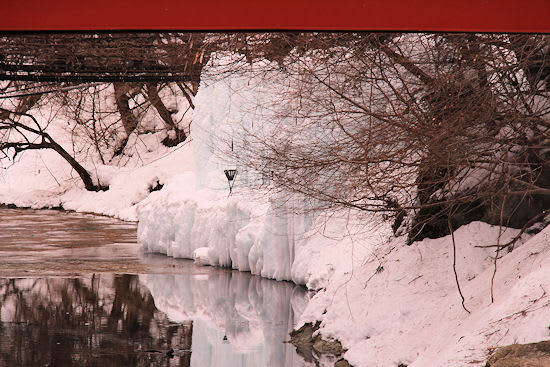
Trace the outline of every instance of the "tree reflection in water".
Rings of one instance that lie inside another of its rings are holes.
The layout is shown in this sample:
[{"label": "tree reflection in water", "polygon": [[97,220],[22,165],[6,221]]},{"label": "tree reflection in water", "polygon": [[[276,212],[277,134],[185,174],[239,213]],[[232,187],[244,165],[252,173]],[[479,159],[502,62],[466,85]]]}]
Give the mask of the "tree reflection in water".
[{"label": "tree reflection in water", "polygon": [[171,323],[164,314],[156,309],[153,298],[148,290],[140,284],[137,276],[103,274],[76,278],[0,279],[0,366],[190,366],[193,322]]}]

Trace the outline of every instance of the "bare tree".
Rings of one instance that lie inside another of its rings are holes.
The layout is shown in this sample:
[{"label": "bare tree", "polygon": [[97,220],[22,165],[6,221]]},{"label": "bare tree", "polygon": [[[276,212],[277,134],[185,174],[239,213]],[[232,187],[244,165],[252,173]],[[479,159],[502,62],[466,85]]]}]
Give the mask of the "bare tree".
[{"label": "bare tree", "polygon": [[[209,56],[204,45],[204,35],[197,33],[145,32],[128,34],[90,33],[38,33],[3,35],[0,50],[0,77],[6,80],[0,84],[0,95],[4,117],[2,128],[5,132],[1,142],[6,158],[8,149],[12,157],[27,149],[53,148],[75,168],[88,190],[102,189],[101,185],[92,184],[89,173],[77,162],[77,157],[105,164],[124,164],[135,151],[141,134],[157,133],[160,142],[166,146],[175,146],[187,139],[190,120],[188,112],[194,108],[193,99],[197,91],[201,71]],[[66,129],[72,135],[72,150],[55,143],[47,132],[48,124],[39,125],[31,110],[37,111],[44,106],[57,106],[57,114],[63,114],[67,121]],[[166,99],[175,99],[184,96],[188,105],[167,104]]]},{"label": "bare tree", "polygon": [[0,131],[1,135],[0,144],[0,152],[7,158],[15,159],[16,156],[23,151],[41,149],[51,149],[60,155],[77,173],[83,182],[86,189],[90,191],[106,190],[108,188],[94,183],[89,173],[76,159],[51,137],[39,123],[33,115],[26,113],[19,113],[0,108]]},{"label": "bare tree", "polygon": [[449,233],[449,222],[454,228],[474,220],[484,220],[492,223],[521,227],[550,206],[550,155],[550,106],[548,85],[550,40],[544,35],[413,34],[283,34],[275,35],[277,42],[270,42],[253,35],[239,35],[236,42],[248,60],[263,59],[273,60],[272,70],[266,71],[265,65],[247,68],[257,77],[263,69],[266,82],[275,92],[271,103],[263,103],[264,119],[275,125],[267,131],[260,120],[255,127],[245,126],[241,145],[234,152],[244,165],[264,176],[272,178],[279,188],[309,197],[317,208],[355,208],[360,210],[382,212],[395,218],[394,230],[398,231],[406,217],[410,241]]}]

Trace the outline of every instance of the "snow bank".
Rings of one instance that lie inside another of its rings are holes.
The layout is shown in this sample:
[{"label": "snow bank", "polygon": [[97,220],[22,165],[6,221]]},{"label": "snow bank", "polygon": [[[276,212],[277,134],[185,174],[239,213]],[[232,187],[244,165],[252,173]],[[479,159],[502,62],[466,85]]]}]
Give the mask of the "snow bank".
[{"label": "snow bank", "polygon": [[325,289],[315,295],[308,305],[301,322],[322,320],[320,331],[323,336],[339,339],[348,350],[344,357],[354,366],[396,366],[401,363],[410,366],[483,366],[490,348],[515,343],[527,343],[548,339],[548,311],[550,307],[550,275],[547,264],[550,260],[550,226],[510,253],[506,253],[498,262],[493,291],[495,301],[491,303],[491,280],[494,270],[494,248],[476,247],[504,243],[519,231],[508,229],[503,234],[499,228],[478,221],[455,230],[456,256],[456,269],[468,313],[462,308],[453,270],[453,252],[451,236],[439,239],[429,239],[406,246],[403,239],[393,239],[383,243],[375,239],[352,242],[351,237],[339,242],[341,253],[350,253],[359,245],[371,251],[355,251],[356,260],[346,272],[334,271]]},{"label": "snow bank", "polygon": [[[266,199],[262,201],[246,200],[252,196],[243,189],[240,194],[227,198],[226,193],[207,190],[193,191],[191,174],[169,181],[163,190],[153,193],[142,203],[138,228],[139,239],[146,250],[164,252],[171,256],[193,258],[201,264],[226,266],[277,279],[290,279],[318,292],[308,304],[299,323],[322,321],[320,331],[323,337],[339,339],[348,350],[344,356],[353,366],[396,366],[401,363],[411,366],[447,366],[462,365],[483,366],[490,348],[517,342],[523,343],[539,341],[549,337],[547,312],[550,305],[550,299],[546,292],[550,287],[547,264],[550,259],[550,227],[509,253],[502,254],[494,282],[494,302],[491,304],[491,279],[494,267],[494,247],[484,247],[506,242],[517,234],[518,230],[500,228],[479,222],[474,222],[455,231],[457,275],[469,314],[462,308],[453,270],[453,250],[451,236],[438,239],[426,239],[407,247],[404,238],[392,238],[390,224],[375,220],[358,222],[356,214],[346,217],[318,217],[313,225],[305,226],[296,215]],[[159,307],[174,318],[179,311],[188,309],[183,300],[196,300],[196,295],[180,295],[181,301],[165,301],[178,294],[176,281],[164,280],[150,285],[151,291],[161,290],[164,304]],[[197,324],[202,337],[220,339],[213,327]],[[215,295],[203,295],[205,302],[215,302]]]},{"label": "snow bank", "polygon": [[189,172],[194,164],[192,142],[185,142],[177,147],[156,156],[143,152],[141,159],[145,161],[143,165],[133,168],[102,165],[85,162],[83,163],[95,179],[99,178],[102,183],[110,186],[109,190],[104,192],[91,192],[84,189],[79,177],[71,170],[69,165],[53,151],[45,150],[23,152],[16,163],[0,170],[0,202],[24,207],[39,208],[62,206],[64,209],[106,215],[129,221],[137,221],[137,204],[143,200],[150,194],[149,189],[158,182],[162,184],[172,176]]}]

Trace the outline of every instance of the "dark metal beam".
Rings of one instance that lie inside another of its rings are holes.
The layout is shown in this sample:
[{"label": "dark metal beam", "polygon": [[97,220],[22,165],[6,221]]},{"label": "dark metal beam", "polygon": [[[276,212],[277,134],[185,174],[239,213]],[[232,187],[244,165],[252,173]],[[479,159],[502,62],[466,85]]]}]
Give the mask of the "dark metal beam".
[{"label": "dark metal beam", "polygon": [[46,82],[90,83],[97,82],[105,83],[118,82],[178,82],[199,81],[202,68],[208,61],[209,53],[205,49],[204,34],[198,33],[164,32],[105,32],[87,33],[83,32],[65,33],[52,33],[0,34],[0,80]]},{"label": "dark metal beam", "polygon": [[21,75],[0,73],[0,80],[21,81],[50,82],[69,82],[82,83],[103,82],[107,83],[120,82],[175,82],[179,81],[184,82],[195,81],[199,81],[199,77],[192,76],[187,74],[185,75],[73,75],[51,74],[27,74]]}]

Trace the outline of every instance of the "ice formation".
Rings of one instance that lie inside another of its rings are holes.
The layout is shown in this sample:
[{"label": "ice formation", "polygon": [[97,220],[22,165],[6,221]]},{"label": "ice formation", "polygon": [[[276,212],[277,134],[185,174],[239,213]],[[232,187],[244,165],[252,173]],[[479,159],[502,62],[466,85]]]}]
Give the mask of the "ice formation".
[{"label": "ice formation", "polygon": [[[298,248],[303,241],[300,235],[308,224],[304,217],[290,213],[276,200],[249,200],[249,196],[243,194],[227,197],[227,192],[214,192],[209,190],[195,191],[191,188],[192,175],[181,175],[166,183],[163,190],[151,194],[141,205],[138,226],[138,239],[145,251],[164,253],[169,256],[193,259],[199,264],[228,267],[279,280],[293,280],[292,269]],[[306,284],[296,276],[297,283]],[[306,280],[305,276],[299,274],[300,279]]]},{"label": "ice formation", "polygon": [[[309,230],[313,221],[310,216],[297,214],[287,208],[287,198],[276,195],[258,195],[247,189],[248,181],[254,179],[246,169],[228,156],[220,155],[220,147],[228,143],[228,138],[239,136],[245,126],[253,124],[254,116],[246,106],[259,96],[246,80],[236,77],[216,81],[209,85],[202,85],[196,98],[196,108],[192,132],[195,162],[195,171],[178,176],[166,183],[164,189],[150,195],[140,206],[139,212],[138,239],[146,251],[165,253],[170,256],[193,259],[199,264],[228,267],[279,280],[293,280],[305,284],[306,278],[303,274],[291,275],[300,236]],[[238,169],[234,184],[234,193],[230,198],[227,179],[224,174],[224,169]]]}]

